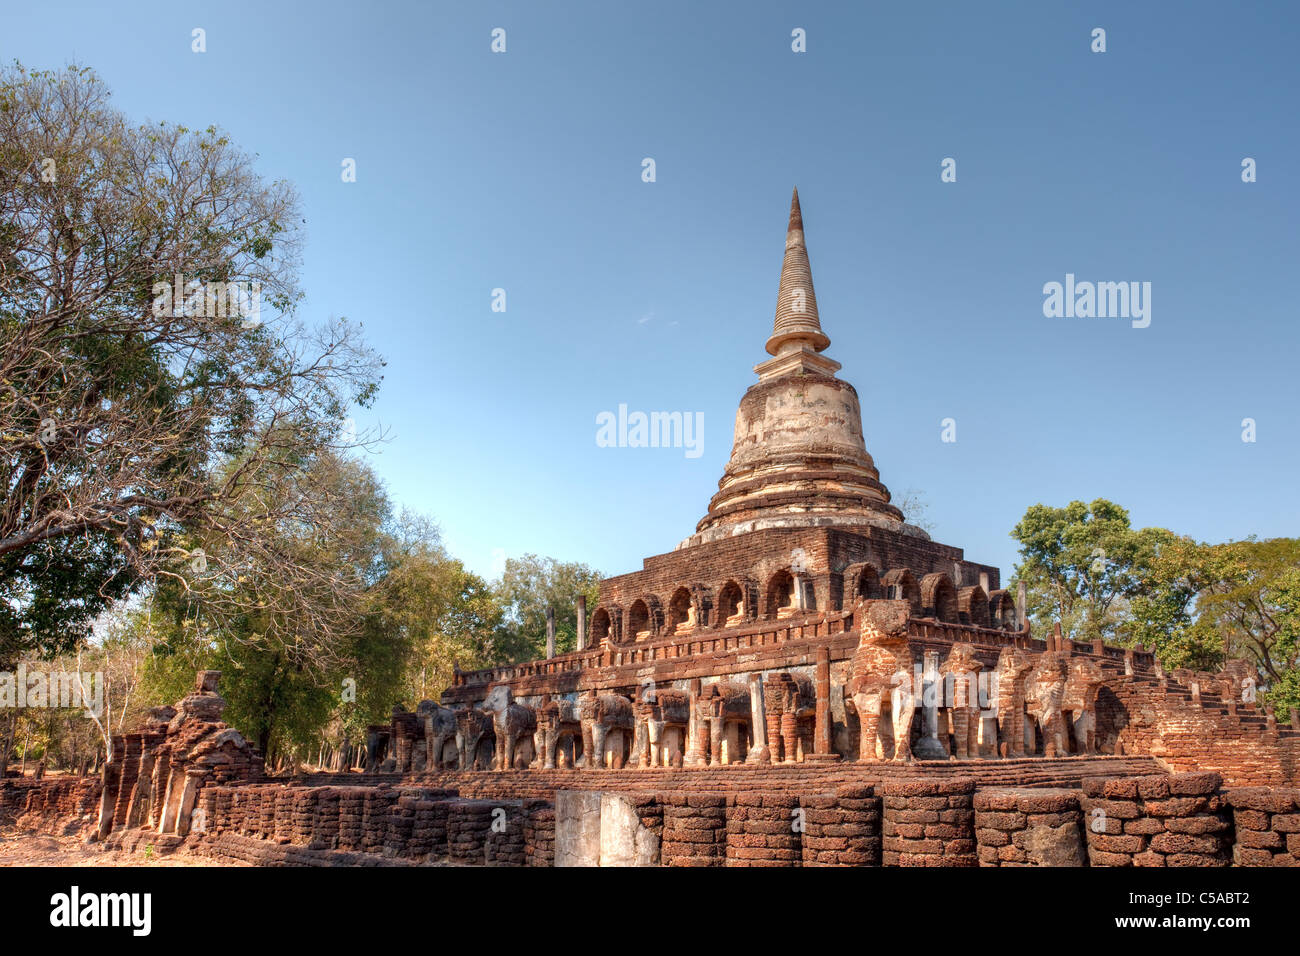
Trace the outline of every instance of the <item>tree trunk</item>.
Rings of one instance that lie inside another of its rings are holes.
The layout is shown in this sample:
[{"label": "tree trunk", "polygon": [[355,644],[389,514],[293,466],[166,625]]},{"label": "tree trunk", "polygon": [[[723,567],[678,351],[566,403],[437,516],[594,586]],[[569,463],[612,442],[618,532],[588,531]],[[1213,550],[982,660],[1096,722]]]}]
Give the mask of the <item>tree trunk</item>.
[{"label": "tree trunk", "polygon": [[7,768],[12,750],[17,727],[18,715],[16,710],[10,712],[7,729],[2,746],[0,746],[0,780],[7,776]]}]

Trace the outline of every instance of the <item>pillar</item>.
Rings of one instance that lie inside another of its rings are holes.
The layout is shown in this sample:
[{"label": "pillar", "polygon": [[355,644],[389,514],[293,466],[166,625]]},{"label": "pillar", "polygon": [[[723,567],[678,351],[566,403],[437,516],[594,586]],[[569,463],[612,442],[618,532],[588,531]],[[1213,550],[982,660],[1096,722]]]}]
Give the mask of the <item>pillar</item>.
[{"label": "pillar", "polygon": [[104,840],[113,829],[114,815],[118,794],[122,779],[122,760],[104,762],[101,771],[101,790],[97,831],[98,840]]},{"label": "pillar", "polygon": [[948,750],[939,737],[938,700],[942,689],[938,666],[938,651],[925,651],[924,656],[924,670],[919,690],[923,732],[915,749],[915,756],[924,759],[945,759],[948,755]]},{"label": "pillar", "polygon": [[774,714],[772,720],[767,722],[767,749],[770,762],[775,763],[780,761],[782,754],[782,739],[780,714]]},{"label": "pillar", "polygon": [[577,626],[577,639],[576,637],[577,650],[581,651],[586,649],[586,630],[587,624],[586,615],[587,611],[586,606],[586,598],[585,594],[579,594],[576,598]]},{"label": "pillar", "polygon": [[186,836],[190,832],[192,816],[196,805],[199,791],[207,774],[207,770],[197,769],[191,769],[186,771],[175,821],[175,832],[180,836]]},{"label": "pillar", "polygon": [[546,645],[546,658],[551,659],[555,657],[555,627],[554,612],[553,608],[548,606],[546,610],[546,626],[547,630]]},{"label": "pillar", "polygon": [[683,759],[683,766],[696,766],[704,764],[703,744],[698,712],[698,701],[701,689],[701,682],[698,677],[690,681],[688,693],[688,700],[687,751]]},{"label": "pillar", "polygon": [[762,676],[758,672],[750,675],[749,684],[751,703],[751,745],[745,763],[768,763],[771,759],[769,744],[768,722],[765,708],[765,699]]},{"label": "pillar", "polygon": [[816,658],[814,688],[816,696],[814,753],[821,755],[829,755],[831,750],[830,681],[830,669],[829,648],[821,645],[817,650]]},{"label": "pillar", "polygon": [[794,711],[787,711],[781,715],[781,733],[784,747],[783,760],[787,763],[793,763],[797,761],[798,747],[798,736],[797,731],[798,719]]}]

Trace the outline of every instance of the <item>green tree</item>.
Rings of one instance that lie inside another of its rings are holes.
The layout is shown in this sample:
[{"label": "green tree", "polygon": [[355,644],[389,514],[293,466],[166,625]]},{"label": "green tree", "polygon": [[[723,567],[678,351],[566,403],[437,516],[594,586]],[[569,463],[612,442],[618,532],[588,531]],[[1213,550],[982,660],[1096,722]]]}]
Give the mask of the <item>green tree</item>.
[{"label": "green tree", "polygon": [[1270,658],[1277,663],[1277,674],[1267,689],[1265,698],[1282,713],[1289,711],[1292,715],[1300,713],[1300,568],[1293,568],[1279,575],[1269,587],[1266,596],[1267,603],[1275,609],[1274,616],[1277,626]]},{"label": "green tree", "polygon": [[[341,444],[349,407],[373,400],[381,362],[361,344],[357,329],[342,320],[311,330],[296,321],[299,203],[290,184],[262,180],[252,161],[213,126],[197,132],[168,123],[135,126],[111,105],[109,92],[91,70],[29,71],[17,65],[0,73],[0,629],[0,664],[28,650],[68,651],[87,635],[95,616],[124,594],[191,563],[193,539],[220,536],[232,566],[265,561],[268,553],[239,554],[260,541],[259,529],[300,516],[255,505],[323,449]],[[290,563],[277,571],[282,597],[301,585]],[[301,507],[302,496],[279,500]]]},{"label": "green tree", "polygon": [[436,699],[452,682],[455,666],[468,670],[508,662],[508,650],[501,641],[503,610],[495,592],[482,578],[466,569],[460,561],[446,554],[432,534],[424,533],[403,542],[388,574],[382,583],[374,625],[379,634],[398,635],[411,650],[404,684],[410,707],[422,699]]},{"label": "green tree", "polygon": [[1161,548],[1143,571],[1143,592],[1132,600],[1130,619],[1121,628],[1130,639],[1152,646],[1166,668],[1218,669],[1227,658],[1245,658],[1256,665],[1263,698],[1283,708],[1298,706],[1296,629],[1300,628],[1300,539],[1281,538],[1204,544],[1180,537]]},{"label": "green tree", "polygon": [[1225,652],[1223,636],[1210,618],[1196,614],[1197,599],[1207,584],[1206,570],[1211,548],[1184,537],[1172,537],[1163,541],[1146,557],[1139,570],[1140,590],[1131,598],[1126,619],[1118,625],[1121,638],[1125,644],[1140,644],[1152,650],[1167,669],[1216,670],[1224,664]]},{"label": "green tree", "polygon": [[[358,723],[381,718],[380,700],[390,708],[398,694],[405,652],[400,635],[388,635],[375,628],[377,594],[391,564],[391,504],[376,477],[364,463],[323,453],[291,481],[273,491],[292,500],[306,487],[309,500],[325,505],[320,511],[292,509],[296,520],[281,520],[262,529],[261,540],[230,548],[241,560],[232,560],[226,540],[211,535],[201,540],[208,565],[185,576],[164,576],[152,594],[151,614],[166,616],[170,626],[155,661],[157,686],[178,689],[178,671],[192,676],[195,668],[214,667],[223,670],[223,694],[230,704],[227,719],[270,757],[282,754],[294,759],[304,755],[337,708],[362,702]],[[293,594],[287,596],[279,572],[288,565],[294,568]],[[357,701],[343,699],[348,679],[358,688]]]},{"label": "green tree", "polygon": [[594,609],[598,599],[600,573],[584,564],[557,561],[553,558],[541,558],[534,554],[525,554],[520,558],[507,558],[502,576],[493,587],[505,612],[500,641],[501,651],[512,661],[544,657],[546,645],[546,611],[548,607],[554,610],[557,654],[576,649],[577,618],[576,596],[586,594],[588,609]]},{"label": "green tree", "polygon": [[1116,640],[1130,600],[1143,591],[1142,573],[1161,545],[1173,540],[1173,533],[1160,528],[1132,529],[1127,510],[1104,498],[1088,503],[1073,501],[1061,509],[1041,504],[1032,505],[1010,534],[1020,543],[1021,560],[1014,569],[1012,585],[1025,582],[1029,615],[1037,627],[1047,629],[1059,621],[1065,635],[1081,641]]}]

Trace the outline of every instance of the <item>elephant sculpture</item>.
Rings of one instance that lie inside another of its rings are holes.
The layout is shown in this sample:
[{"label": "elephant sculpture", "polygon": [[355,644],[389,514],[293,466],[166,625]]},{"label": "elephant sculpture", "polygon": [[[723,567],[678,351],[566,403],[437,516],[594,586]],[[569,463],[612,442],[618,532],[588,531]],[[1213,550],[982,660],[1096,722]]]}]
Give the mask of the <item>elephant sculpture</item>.
[{"label": "elephant sculpture", "polygon": [[456,743],[458,751],[458,762],[460,770],[485,769],[489,768],[477,768],[479,746],[484,739],[492,739],[493,725],[492,716],[471,706],[455,711],[456,727]]},{"label": "elephant sculpture", "polygon": [[1043,755],[1049,757],[1054,757],[1068,752],[1062,711],[1069,672],[1069,660],[1062,652],[1051,651],[1041,654],[1025,682],[1025,704],[1027,712],[1035,720],[1043,738]]},{"label": "elephant sculpture", "polygon": [[641,766],[682,766],[690,714],[689,696],[682,690],[667,689],[655,691],[653,695],[638,702],[635,707],[637,723],[636,744],[633,762]]},{"label": "elephant sculpture", "polygon": [[751,699],[749,686],[745,683],[720,681],[703,686],[697,702],[697,716],[708,725],[709,761],[711,765],[723,765],[724,739],[729,745],[725,763],[738,761],[740,745],[739,732],[742,724],[747,730],[751,723]]},{"label": "elephant sculpture", "polygon": [[426,755],[425,770],[432,771],[443,769],[444,764],[443,755],[447,741],[456,741],[457,727],[456,712],[431,700],[423,700],[418,705],[416,711],[426,744]]},{"label": "elephant sculpture", "polygon": [[[590,768],[604,767],[604,749],[608,734],[612,731],[619,731],[629,735],[634,731],[635,717],[632,701],[625,696],[614,694],[600,694],[590,693],[579,701],[580,718],[583,736],[585,765]],[[616,761],[621,767],[621,762],[616,757]]]},{"label": "elephant sculpture", "polygon": [[369,725],[366,732],[366,752],[365,773],[376,773],[380,772],[388,750],[391,733],[389,726],[379,725]]},{"label": "elephant sculpture", "polygon": [[957,759],[980,756],[980,726],[981,714],[978,676],[983,666],[971,644],[956,643],[939,671],[943,680],[944,698],[947,705],[952,742],[951,755]]},{"label": "elephant sculpture", "polygon": [[1025,710],[1026,680],[1037,665],[1037,658],[1022,648],[1007,646],[1000,653],[995,672],[999,750],[1001,757],[1022,757],[1026,751],[1026,718]]},{"label": "elephant sculpture", "polygon": [[769,676],[764,687],[764,703],[767,721],[768,752],[772,762],[796,762],[801,742],[805,751],[810,753],[815,721],[816,699],[812,681],[806,676],[782,672]]},{"label": "elephant sculpture", "polygon": [[[494,769],[501,771],[516,769],[526,769],[533,756],[520,750],[520,743],[524,744],[526,750],[531,748],[537,727],[536,713],[532,707],[514,702],[511,690],[508,685],[500,684],[490,688],[481,709],[491,716],[496,744]],[[516,755],[519,751],[522,765],[516,768]]]},{"label": "elephant sculpture", "polygon": [[860,726],[859,754],[862,761],[875,761],[885,756],[885,747],[881,735],[880,721],[888,701],[892,728],[892,761],[907,762],[912,760],[911,729],[916,708],[917,691],[914,687],[914,664],[908,639],[908,620],[911,615],[911,605],[905,600],[877,600],[858,603],[853,616],[860,629],[859,645],[854,654],[850,677],[844,688],[846,710],[857,715]]},{"label": "elephant sculpture", "polygon": [[1258,673],[1254,664],[1241,658],[1229,658],[1222,669],[1217,675],[1221,695],[1225,701],[1232,701],[1237,704],[1253,704],[1255,700],[1255,690]]},{"label": "elephant sculpture", "polygon": [[1078,753],[1092,755],[1097,750],[1096,729],[1096,703],[1098,694],[1105,681],[1105,675],[1100,665],[1094,660],[1084,657],[1073,657],[1070,662],[1062,705],[1063,711],[1070,712],[1073,735]]},{"label": "elephant sculpture", "polygon": [[557,753],[561,739],[566,735],[571,735],[578,740],[582,739],[581,721],[578,703],[565,699],[547,701],[537,710],[535,745],[538,760],[543,769],[554,769],[557,765]]},{"label": "elephant sculpture", "polygon": [[407,711],[400,705],[395,705],[391,711],[390,758],[383,763],[386,770],[392,764],[391,769],[396,772],[406,774],[418,769],[420,751],[424,750],[423,728],[418,715]]}]

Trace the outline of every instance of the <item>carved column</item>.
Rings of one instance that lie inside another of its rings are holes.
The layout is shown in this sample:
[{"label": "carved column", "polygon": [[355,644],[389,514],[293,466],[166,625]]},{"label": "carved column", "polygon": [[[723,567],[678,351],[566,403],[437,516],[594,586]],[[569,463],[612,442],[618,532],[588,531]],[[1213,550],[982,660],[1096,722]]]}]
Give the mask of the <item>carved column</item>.
[{"label": "carved column", "polygon": [[923,733],[916,746],[916,756],[925,759],[942,759],[948,756],[947,748],[939,738],[939,724],[938,701],[942,688],[939,672],[937,651],[926,651],[924,655],[924,671],[920,687]]},{"label": "carved column", "polygon": [[814,687],[816,696],[814,751],[817,755],[829,755],[831,751],[830,686],[830,669],[829,648],[822,646],[817,649]]},{"label": "carved column", "polygon": [[698,707],[701,685],[700,679],[696,678],[690,681],[688,695],[687,751],[683,759],[684,766],[698,766],[704,764],[703,744]]},{"label": "carved column", "polygon": [[592,701],[596,696],[596,691],[590,690],[583,695],[586,700],[586,705],[583,701],[579,701],[579,710],[580,728],[582,736],[583,758],[587,769],[597,769],[602,765],[603,755],[596,753],[594,741],[593,725],[594,721],[586,716],[588,708],[594,712],[594,705]]},{"label": "carved column", "polygon": [[781,716],[780,724],[784,750],[783,759],[784,763],[796,763],[798,753],[798,719],[794,711],[786,711]]},{"label": "carved column", "polygon": [[102,786],[97,831],[98,840],[104,840],[113,829],[114,813],[117,801],[118,791],[122,778],[122,761],[111,761],[104,763],[101,769]]},{"label": "carved column", "polygon": [[755,673],[750,675],[749,684],[751,703],[751,746],[745,763],[768,763],[771,759],[768,724],[766,713],[764,687],[761,674]]},{"label": "carved column", "polygon": [[1006,718],[1006,752],[1004,756],[1016,758],[1025,756],[1025,738],[1024,687],[1023,678],[1016,674],[1012,682],[1012,687],[1008,689],[1009,705],[1005,708]]},{"label": "carved column", "polygon": [[948,680],[952,680],[952,705],[951,716],[954,756],[960,759],[972,756],[971,738],[975,729],[971,716],[969,685],[970,676],[973,672],[955,669],[945,680],[945,686]]},{"label": "carved column", "polygon": [[650,766],[650,754],[649,731],[650,708],[645,701],[637,701],[634,705],[634,743],[629,762],[634,767],[645,768]]},{"label": "carved column", "polygon": [[782,752],[781,713],[773,713],[771,720],[767,721],[767,749],[770,762],[776,763],[782,759]]},{"label": "carved column", "polygon": [[149,816],[150,799],[155,758],[154,749],[145,743],[140,756],[139,770],[129,804],[125,824],[129,828],[136,828],[145,824]]}]

